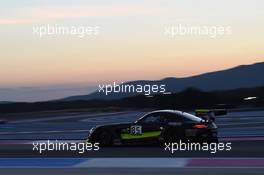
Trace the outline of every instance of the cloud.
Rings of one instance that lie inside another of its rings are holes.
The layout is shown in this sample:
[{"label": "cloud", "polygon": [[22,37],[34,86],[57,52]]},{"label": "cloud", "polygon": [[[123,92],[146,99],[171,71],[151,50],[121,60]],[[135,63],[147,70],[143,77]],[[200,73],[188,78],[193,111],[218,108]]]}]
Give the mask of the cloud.
[{"label": "cloud", "polygon": [[162,10],[158,8],[151,8],[142,6],[134,5],[116,5],[100,6],[96,5],[98,6],[87,6],[83,7],[81,6],[57,8],[51,7],[44,9],[38,9],[36,12],[39,16],[58,19],[59,18],[71,18],[90,17],[103,17],[124,16],[131,16],[152,15],[159,14]]},{"label": "cloud", "polygon": [[131,5],[125,4],[127,5],[109,5],[77,6],[55,6],[33,7],[28,7],[23,9],[19,11],[13,11],[10,17],[2,19],[0,17],[0,25],[25,24],[29,24],[41,22],[51,22],[61,20],[69,20],[81,18],[105,18],[112,17],[135,16],[157,16],[167,11],[161,8],[153,7],[148,7],[140,5]]}]

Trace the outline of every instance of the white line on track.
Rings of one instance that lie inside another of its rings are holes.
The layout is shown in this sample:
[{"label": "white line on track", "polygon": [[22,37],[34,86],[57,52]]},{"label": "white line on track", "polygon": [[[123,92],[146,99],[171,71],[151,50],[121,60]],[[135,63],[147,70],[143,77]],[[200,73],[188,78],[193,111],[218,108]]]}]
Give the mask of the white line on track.
[{"label": "white line on track", "polygon": [[184,167],[187,163],[188,159],[184,158],[135,158],[93,158],[95,159],[90,159],[79,164],[74,167],[76,167],[81,168],[79,167],[98,168],[116,168],[120,167],[125,168],[169,168]]},{"label": "white line on track", "polygon": [[255,124],[264,124],[264,122],[236,122],[238,123],[234,123],[220,124],[216,124],[219,126],[227,126],[232,125],[230,126],[235,125],[242,125]]},{"label": "white line on track", "polygon": [[41,134],[56,133],[67,133],[71,132],[75,133],[78,132],[76,133],[81,132],[89,132],[89,129],[85,129],[87,130],[62,130],[46,131],[27,131],[11,132],[0,132],[0,135],[16,134]]},{"label": "white line on track", "polygon": [[62,116],[50,117],[46,118],[30,119],[20,120],[9,122],[12,123],[20,123],[33,122],[37,122],[50,121],[57,120],[70,119],[74,118],[89,117],[94,117],[111,115],[115,115],[127,113],[131,112],[132,111],[127,111],[125,112],[117,112],[107,113],[91,114],[82,114],[78,115]]},{"label": "white line on track", "polygon": [[[4,158],[0,159],[0,161],[9,162],[8,166],[0,165],[0,168],[12,167],[13,168],[66,168],[128,168],[151,168],[155,169],[160,168],[253,168],[264,168],[264,159],[262,158],[216,158],[156,158],[151,158],[93,158],[73,159],[75,160],[64,158],[53,158],[46,161],[45,159],[29,158],[15,159],[17,158]],[[32,160],[39,162],[41,162],[36,165],[32,164]],[[70,164],[64,162],[69,160],[73,162]],[[12,164],[13,159],[15,163],[13,166]],[[56,165],[54,167],[53,161]],[[111,174],[111,172],[108,173]]]}]

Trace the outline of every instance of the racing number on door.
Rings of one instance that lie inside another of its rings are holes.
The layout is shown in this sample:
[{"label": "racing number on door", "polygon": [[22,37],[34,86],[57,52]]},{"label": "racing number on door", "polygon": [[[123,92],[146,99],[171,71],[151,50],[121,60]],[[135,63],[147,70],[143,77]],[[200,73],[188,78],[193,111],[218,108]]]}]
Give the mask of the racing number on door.
[{"label": "racing number on door", "polygon": [[133,125],[135,126],[131,126],[130,130],[130,134],[133,135],[141,135],[142,133],[142,126],[138,125]]}]

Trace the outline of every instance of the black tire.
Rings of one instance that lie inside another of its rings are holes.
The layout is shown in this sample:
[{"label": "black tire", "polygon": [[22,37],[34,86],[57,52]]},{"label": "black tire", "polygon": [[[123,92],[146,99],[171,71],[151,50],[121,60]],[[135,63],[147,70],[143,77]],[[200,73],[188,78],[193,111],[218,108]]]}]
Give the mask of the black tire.
[{"label": "black tire", "polygon": [[180,129],[167,129],[169,130],[165,131],[164,136],[164,141],[167,142],[176,142],[180,140],[182,140],[183,142],[184,138],[183,131]]},{"label": "black tire", "polygon": [[112,144],[112,137],[110,133],[106,131],[102,131],[99,135],[99,140],[100,146],[111,146]]}]

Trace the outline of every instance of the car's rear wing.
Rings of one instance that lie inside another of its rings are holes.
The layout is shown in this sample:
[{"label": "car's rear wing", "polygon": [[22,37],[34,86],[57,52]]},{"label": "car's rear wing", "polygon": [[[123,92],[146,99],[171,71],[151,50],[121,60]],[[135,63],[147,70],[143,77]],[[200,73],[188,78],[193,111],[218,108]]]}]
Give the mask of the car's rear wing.
[{"label": "car's rear wing", "polygon": [[212,114],[215,116],[225,115],[227,114],[227,110],[225,109],[196,109],[195,111],[195,115],[198,116],[203,116],[207,115]]}]

